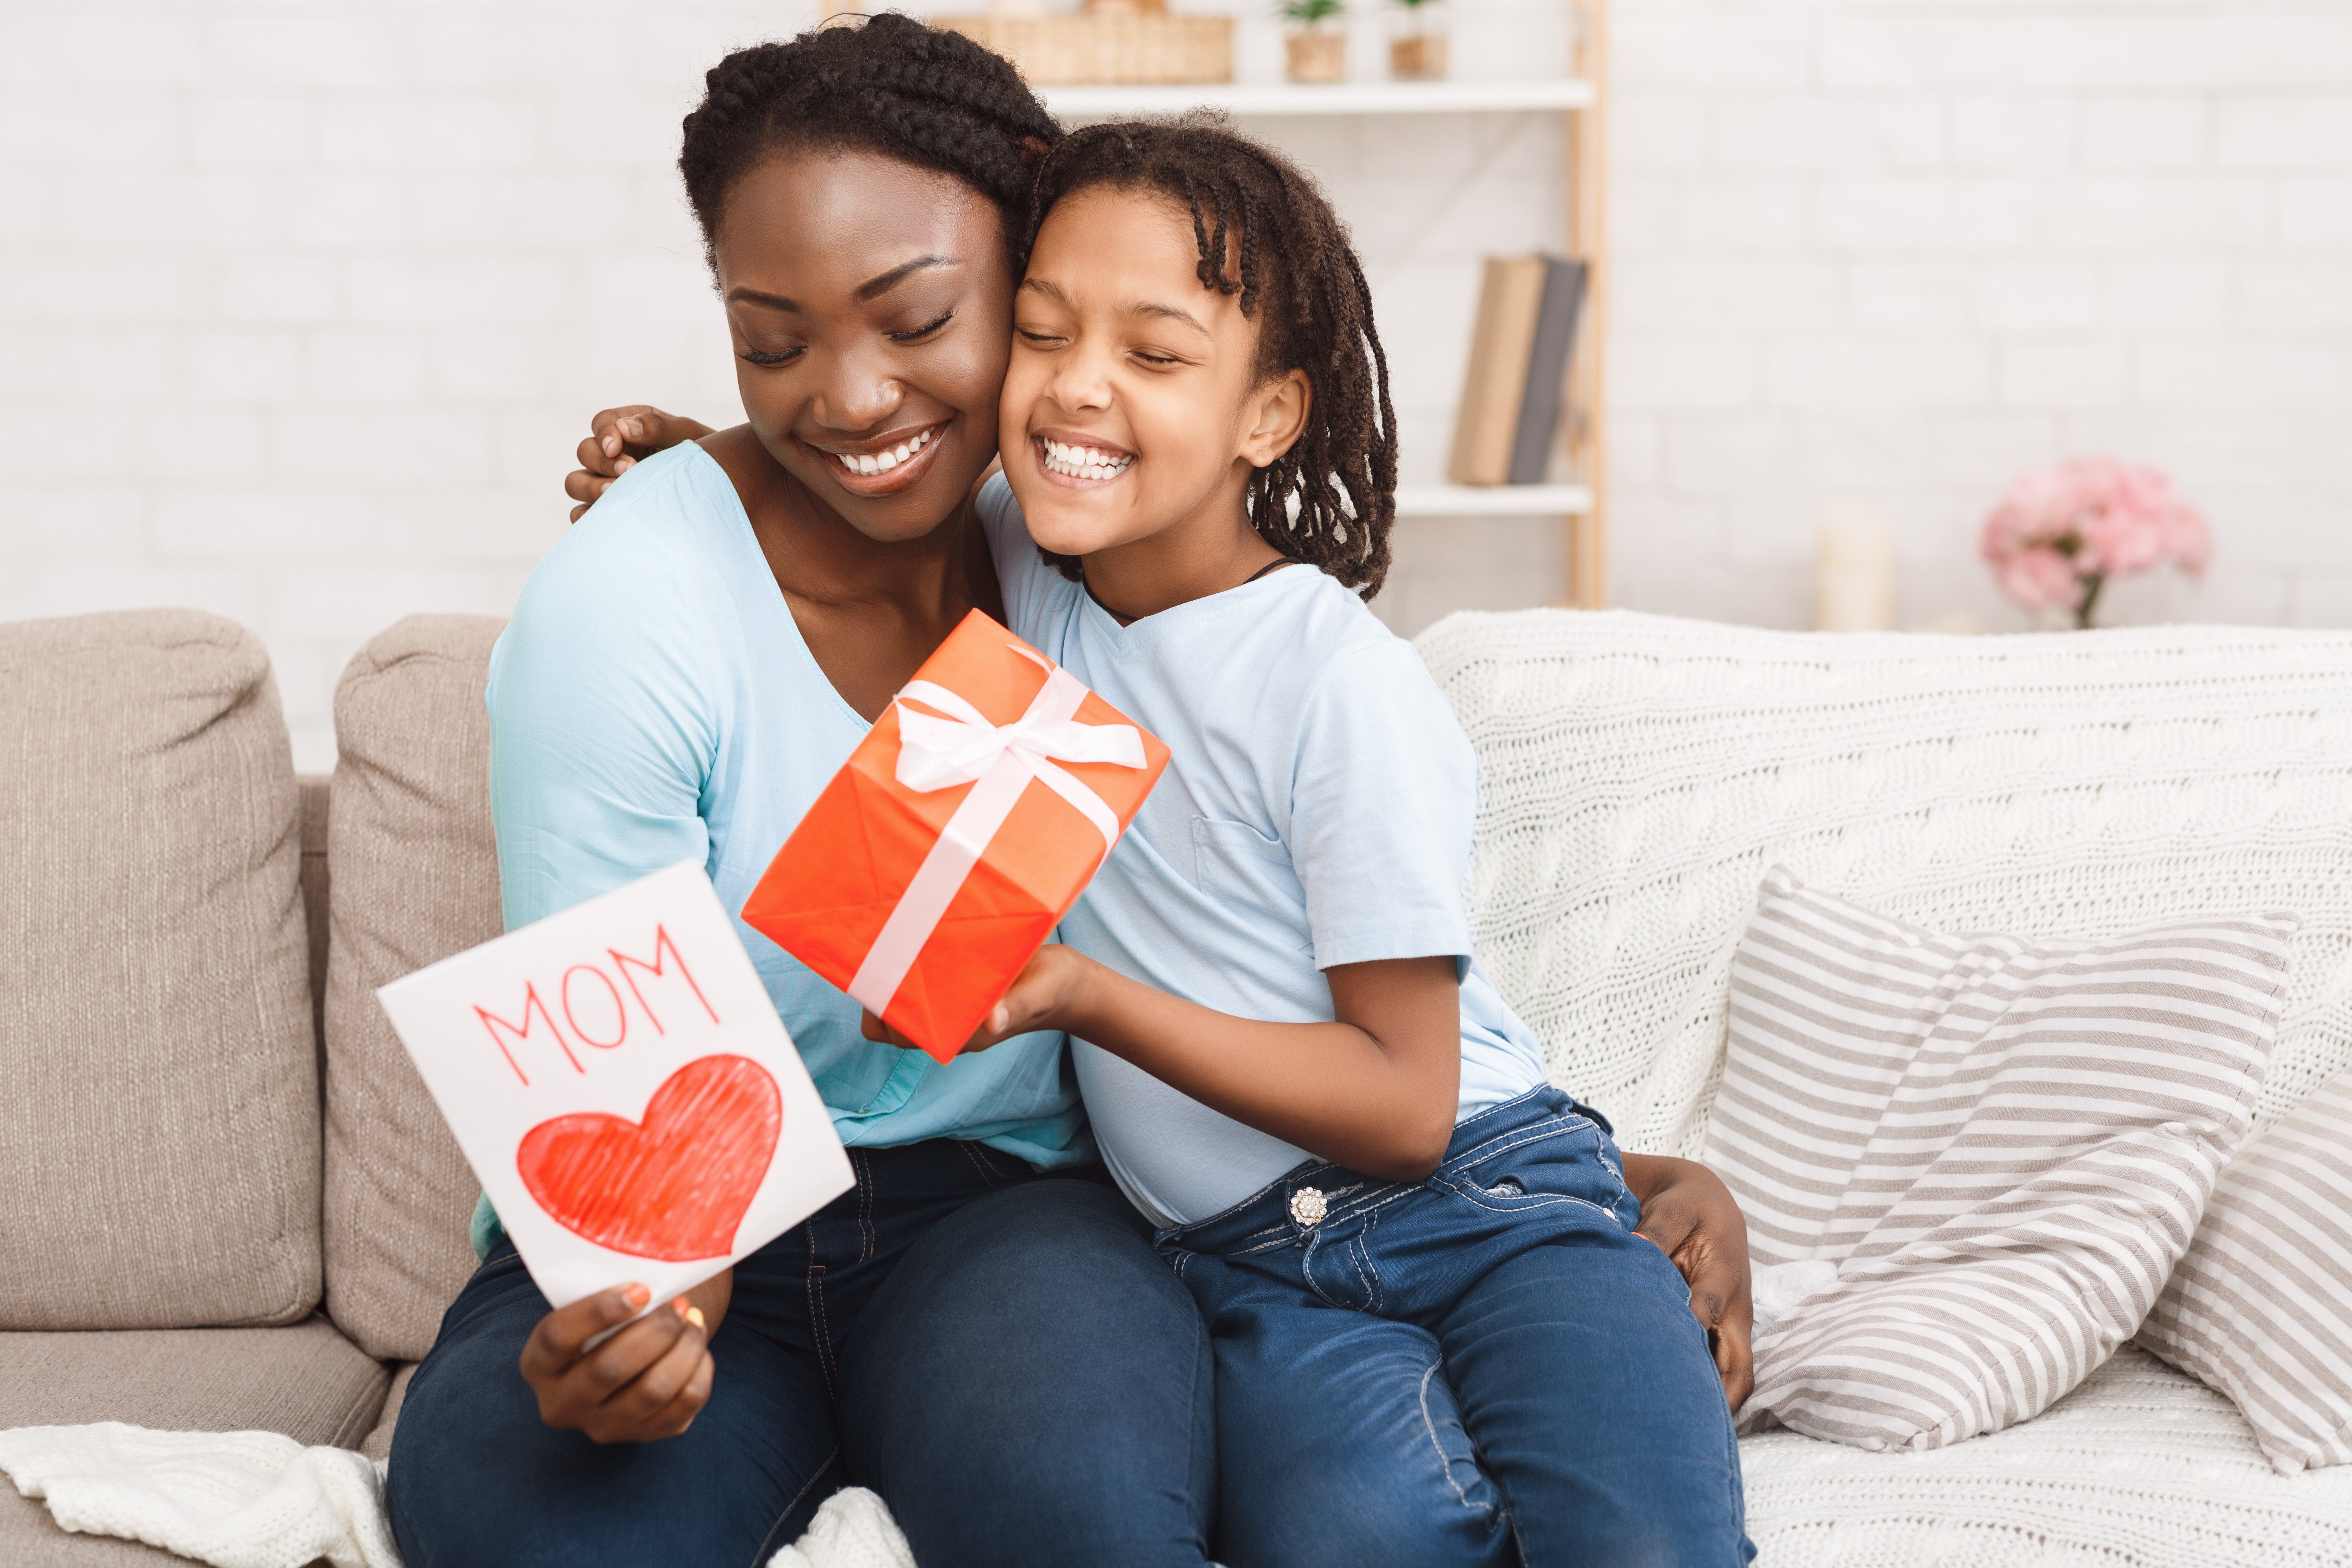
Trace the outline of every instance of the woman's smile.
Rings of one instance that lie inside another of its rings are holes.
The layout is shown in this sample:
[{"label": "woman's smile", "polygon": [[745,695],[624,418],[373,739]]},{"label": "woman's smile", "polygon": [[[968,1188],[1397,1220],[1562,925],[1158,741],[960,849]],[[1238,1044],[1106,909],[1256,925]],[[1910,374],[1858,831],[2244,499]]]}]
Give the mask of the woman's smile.
[{"label": "woman's smile", "polygon": [[846,490],[865,498],[896,494],[918,484],[936,459],[940,437],[952,422],[952,418],[909,429],[904,428],[861,441],[812,441],[801,437],[801,444],[821,456],[831,477]]}]

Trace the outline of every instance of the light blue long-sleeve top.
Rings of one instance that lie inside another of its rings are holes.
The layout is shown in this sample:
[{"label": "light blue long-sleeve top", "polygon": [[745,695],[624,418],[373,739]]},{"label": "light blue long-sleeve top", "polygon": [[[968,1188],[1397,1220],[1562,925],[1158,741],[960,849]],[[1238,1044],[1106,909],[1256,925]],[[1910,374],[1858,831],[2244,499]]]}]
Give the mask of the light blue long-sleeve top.
[{"label": "light blue long-sleeve top", "polygon": [[[488,695],[492,742],[491,793],[507,929],[515,929],[683,859],[702,864],[727,909],[739,911],[784,840],[869,727],[829,682],[803,642],[730,479],[709,453],[690,441],[635,465],[538,563],[492,656]],[[847,1145],[892,1146],[944,1136],[976,1141],[1045,1167],[1094,1157],[1062,1034],[1029,1034],[947,1064],[862,1037],[859,1005],[740,919],[735,926]],[[494,1215],[477,1214],[477,1246],[494,1241]]]}]

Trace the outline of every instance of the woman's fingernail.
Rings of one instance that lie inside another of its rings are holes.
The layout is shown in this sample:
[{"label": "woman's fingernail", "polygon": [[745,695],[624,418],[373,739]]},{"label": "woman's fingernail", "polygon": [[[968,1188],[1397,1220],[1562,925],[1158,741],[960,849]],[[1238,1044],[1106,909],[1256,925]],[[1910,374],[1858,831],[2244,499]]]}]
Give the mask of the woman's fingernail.
[{"label": "woman's fingernail", "polygon": [[642,1284],[634,1284],[628,1287],[625,1294],[628,1304],[635,1309],[641,1309],[646,1305],[650,1298],[649,1289]]},{"label": "woman's fingernail", "polygon": [[707,1331],[707,1324],[704,1313],[698,1307],[688,1306],[686,1312],[686,1318],[696,1329]]},{"label": "woman's fingernail", "polygon": [[635,459],[624,456],[617,460],[614,466],[615,474],[625,471],[635,464]]},{"label": "woman's fingernail", "polygon": [[681,1295],[674,1299],[671,1304],[673,1310],[682,1319],[688,1319],[694,1309],[687,1297]]}]

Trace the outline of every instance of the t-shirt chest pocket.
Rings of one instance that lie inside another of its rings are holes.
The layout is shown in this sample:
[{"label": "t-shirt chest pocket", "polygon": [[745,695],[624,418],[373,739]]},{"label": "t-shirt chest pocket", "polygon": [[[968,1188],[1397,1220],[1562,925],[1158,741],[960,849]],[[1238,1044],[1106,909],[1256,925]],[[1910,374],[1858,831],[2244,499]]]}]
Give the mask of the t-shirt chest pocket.
[{"label": "t-shirt chest pocket", "polygon": [[1287,848],[1279,841],[1266,837],[1247,824],[1197,816],[1193,820],[1194,882],[1206,896],[1252,923],[1280,928],[1287,943],[1301,953],[1313,952],[1304,890]]}]

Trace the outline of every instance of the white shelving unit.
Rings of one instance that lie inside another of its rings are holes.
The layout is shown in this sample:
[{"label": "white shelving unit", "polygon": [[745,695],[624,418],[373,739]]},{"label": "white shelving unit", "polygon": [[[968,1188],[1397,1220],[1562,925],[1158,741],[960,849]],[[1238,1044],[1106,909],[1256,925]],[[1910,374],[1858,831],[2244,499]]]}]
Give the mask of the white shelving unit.
[{"label": "white shelving unit", "polygon": [[1266,83],[1169,86],[1046,86],[1037,90],[1057,118],[1076,121],[1214,107],[1238,116],[1271,118],[1554,111],[1566,116],[1570,174],[1568,252],[1587,261],[1590,268],[1569,392],[1569,446],[1580,483],[1483,487],[1444,485],[1401,487],[1397,496],[1398,514],[1407,518],[1559,517],[1565,527],[1567,570],[1561,603],[1597,609],[1605,603],[1605,476],[1601,441],[1606,280],[1603,216],[1606,0],[1568,0],[1576,24],[1576,42],[1567,75],[1507,80],[1372,81],[1317,85]]},{"label": "white shelving unit", "polygon": [[1286,83],[1205,86],[1069,86],[1039,88],[1038,93],[1056,117],[1079,120],[1176,112],[1196,107],[1218,108],[1237,115],[1269,116],[1557,111],[1591,108],[1596,96],[1592,83],[1578,78],[1502,81],[1370,82],[1306,86]]},{"label": "white shelving unit", "polygon": [[1592,490],[1584,484],[1556,484],[1475,486],[1446,485],[1401,486],[1396,492],[1397,515],[1407,518],[1449,518],[1528,516],[1588,517],[1592,511],[1595,499]]}]

